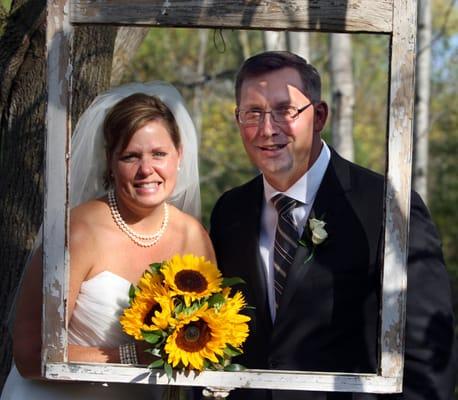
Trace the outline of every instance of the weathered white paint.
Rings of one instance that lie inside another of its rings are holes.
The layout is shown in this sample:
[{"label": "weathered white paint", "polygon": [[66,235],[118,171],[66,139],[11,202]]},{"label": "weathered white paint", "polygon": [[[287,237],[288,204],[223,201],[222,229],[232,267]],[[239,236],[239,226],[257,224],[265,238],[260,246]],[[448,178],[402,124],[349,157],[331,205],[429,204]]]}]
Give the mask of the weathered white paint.
[{"label": "weathered white paint", "polygon": [[203,27],[247,29],[271,29],[341,31],[366,32],[392,32],[392,20],[393,0],[350,0],[346,1],[324,0],[259,0],[255,1],[221,0],[204,1],[200,0],[192,0],[170,1],[166,3],[162,0],[100,0],[96,1],[86,0],[73,0],[71,10],[71,23],[109,23],[131,25],[135,24],[160,26]]},{"label": "weathered white paint", "polygon": [[46,368],[46,377],[52,379],[79,380],[85,380],[103,382],[128,382],[132,383],[189,386],[215,386],[219,388],[265,388],[285,390],[311,390],[386,393],[400,391],[400,378],[385,378],[372,374],[351,374],[305,373],[298,371],[279,371],[251,370],[240,372],[204,371],[200,373],[191,372],[175,372],[171,382],[163,372],[152,373],[146,368],[132,367],[114,364],[97,364],[49,363]]},{"label": "weathered white paint", "polygon": [[414,96],[414,75],[416,24],[416,2],[412,0],[397,0],[394,5],[393,22],[393,29],[391,49],[389,115],[388,128],[388,159],[386,175],[386,194],[385,239],[382,308],[381,372],[383,376],[391,377],[402,376],[404,361],[403,356],[404,346],[405,313],[407,278],[407,247],[410,205],[412,147],[412,127]]},{"label": "weathered white paint", "polygon": [[47,7],[47,36],[46,41],[47,55],[48,101],[46,118],[45,165],[44,219],[43,228],[44,303],[43,312],[42,337],[43,344],[42,357],[42,369],[46,362],[66,361],[67,353],[67,317],[66,313],[68,254],[68,237],[67,233],[68,209],[67,205],[68,191],[68,158],[70,133],[68,104],[70,99],[69,86],[71,71],[69,60],[70,41],[72,29],[68,18],[69,2],[62,0],[48,0]]}]

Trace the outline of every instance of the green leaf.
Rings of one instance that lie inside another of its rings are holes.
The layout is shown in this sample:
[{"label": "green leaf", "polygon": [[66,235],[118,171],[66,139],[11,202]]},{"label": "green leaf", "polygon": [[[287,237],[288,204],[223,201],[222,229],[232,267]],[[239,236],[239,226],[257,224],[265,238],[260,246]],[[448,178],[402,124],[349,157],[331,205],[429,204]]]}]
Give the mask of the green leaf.
[{"label": "green leaf", "polygon": [[150,364],[149,364],[148,368],[152,369],[156,369],[161,368],[164,364],[164,360],[160,359],[159,359],[157,360],[156,360]]},{"label": "green leaf", "polygon": [[225,299],[223,295],[220,293],[215,293],[217,294],[213,294],[208,300],[208,303],[209,307],[214,307],[219,308],[225,303]]},{"label": "green leaf", "polygon": [[304,260],[303,264],[305,264],[313,258],[314,254],[314,249],[313,247],[308,257]]},{"label": "green leaf", "polygon": [[189,307],[183,307],[183,312],[188,315],[189,315],[197,311],[201,306],[201,305],[198,301],[193,301]]},{"label": "green leaf", "polygon": [[230,287],[239,284],[246,284],[246,282],[242,279],[238,277],[232,277],[228,278],[223,278],[222,285],[222,287]]},{"label": "green leaf", "polygon": [[205,358],[204,359],[204,369],[213,370],[215,370],[215,368],[212,362]]},{"label": "green leaf", "polygon": [[238,372],[246,370],[246,367],[240,364],[230,364],[224,368],[224,371],[234,372]]},{"label": "green leaf", "polygon": [[302,239],[299,239],[298,241],[299,245],[300,245],[304,247],[308,247],[308,245],[306,241]]},{"label": "green leaf", "polygon": [[129,304],[131,305],[133,300],[135,297],[137,293],[137,289],[138,290],[135,285],[131,284],[129,288],[129,294],[128,292],[129,298]]},{"label": "green leaf", "polygon": [[169,363],[165,362],[164,363],[164,370],[170,382],[171,378],[172,380],[173,375],[173,371],[172,367]]},{"label": "green leaf", "polygon": [[177,303],[174,307],[174,311],[176,315],[182,313],[184,308],[184,303],[180,301],[177,301]]},{"label": "green leaf", "polygon": [[242,352],[234,347],[228,344],[224,350],[224,353],[229,356],[232,357],[237,356],[241,354],[242,354]]},{"label": "green leaf", "polygon": [[162,331],[146,331],[142,330],[142,334],[145,341],[151,344],[156,344],[161,340],[163,336]]},{"label": "green leaf", "polygon": [[163,263],[153,263],[149,265],[153,274],[160,274],[160,271]]},{"label": "green leaf", "polygon": [[147,353],[148,353],[156,357],[161,357],[161,349],[159,348],[149,348],[143,351]]}]

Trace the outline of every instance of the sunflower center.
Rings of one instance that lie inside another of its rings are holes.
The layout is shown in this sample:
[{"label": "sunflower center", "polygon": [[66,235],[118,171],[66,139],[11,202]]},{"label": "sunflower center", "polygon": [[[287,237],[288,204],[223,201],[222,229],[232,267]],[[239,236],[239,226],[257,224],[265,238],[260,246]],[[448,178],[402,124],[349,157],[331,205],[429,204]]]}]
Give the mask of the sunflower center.
[{"label": "sunflower center", "polygon": [[156,311],[162,312],[162,309],[159,303],[154,303],[151,308],[145,316],[143,322],[143,323],[147,325],[151,325],[152,321],[152,317],[153,318]]},{"label": "sunflower center", "polygon": [[203,275],[197,271],[191,270],[183,270],[178,272],[175,276],[175,282],[178,288],[183,291],[200,293],[206,290],[208,286],[207,281]]},{"label": "sunflower center", "polygon": [[210,341],[211,337],[211,331],[206,322],[202,320],[198,320],[200,321],[193,322],[181,328],[177,335],[176,343],[178,347],[185,351],[190,352],[194,352],[199,351],[204,348],[206,344]]}]

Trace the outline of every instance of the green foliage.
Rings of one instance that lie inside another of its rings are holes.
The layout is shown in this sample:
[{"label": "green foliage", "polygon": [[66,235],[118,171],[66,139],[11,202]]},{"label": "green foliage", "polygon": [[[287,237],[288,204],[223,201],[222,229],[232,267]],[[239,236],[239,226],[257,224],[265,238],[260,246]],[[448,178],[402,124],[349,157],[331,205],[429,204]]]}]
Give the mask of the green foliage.
[{"label": "green foliage", "polygon": [[[458,87],[458,68],[456,62],[448,64],[447,71],[441,71],[446,80],[434,79],[432,83],[432,96],[431,113],[433,122],[430,137],[429,191],[431,212],[437,225],[442,239],[445,258],[450,272],[455,283],[455,299],[458,299],[458,250],[455,242],[458,237],[458,215],[457,211],[458,197],[458,164],[457,160],[458,148],[458,100],[456,94]],[[455,61],[458,54],[458,49],[455,49]],[[458,301],[455,308],[458,312]]]},{"label": "green foliage", "polygon": [[455,35],[458,31],[458,9],[456,5],[456,0],[435,0],[431,2],[432,4],[432,20],[433,28],[435,35],[442,35],[445,37],[449,37]]},{"label": "green foliage", "polygon": [[161,331],[148,331],[142,330],[142,334],[143,338],[147,343],[155,345],[156,344],[160,342],[164,337],[164,333]]},{"label": "green foliage", "polygon": [[242,279],[238,277],[228,277],[223,279],[222,287],[229,287],[241,284],[246,284],[246,282]]},{"label": "green foliage", "polygon": [[203,113],[207,116],[203,123],[200,153],[200,162],[203,216],[204,223],[208,224],[210,212],[217,198],[225,191],[246,181],[256,174],[256,170],[252,166],[246,155],[234,121],[234,104],[232,100],[215,101],[211,100],[204,105]]},{"label": "green foliage", "polygon": [[225,299],[223,295],[220,293],[215,293],[217,294],[213,294],[208,300],[209,307],[213,307],[219,310],[224,303],[225,303]]},{"label": "green foliage", "polygon": [[164,366],[164,361],[161,359],[157,359],[159,360],[156,360],[150,364],[149,364],[148,368],[152,369],[156,369],[160,368]]},{"label": "green foliage", "polygon": [[230,364],[230,365],[225,367],[224,370],[224,371],[233,372],[241,372],[246,370],[246,369],[243,365],[239,364]]},{"label": "green foliage", "polygon": [[[429,148],[428,189],[430,210],[442,240],[444,256],[451,279],[455,316],[458,316],[458,252],[457,248],[458,228],[458,214],[457,210],[458,198],[458,98],[456,94],[458,90],[458,7],[448,0],[439,0],[433,3],[433,28],[432,65],[433,69],[431,85],[431,107],[430,116],[431,124]],[[458,321],[454,327],[458,335]],[[458,388],[454,398],[458,400]]]},{"label": "green foliage", "polygon": [[8,15],[10,10],[12,1],[10,0],[0,0],[0,35],[2,35],[4,31],[7,20]]}]

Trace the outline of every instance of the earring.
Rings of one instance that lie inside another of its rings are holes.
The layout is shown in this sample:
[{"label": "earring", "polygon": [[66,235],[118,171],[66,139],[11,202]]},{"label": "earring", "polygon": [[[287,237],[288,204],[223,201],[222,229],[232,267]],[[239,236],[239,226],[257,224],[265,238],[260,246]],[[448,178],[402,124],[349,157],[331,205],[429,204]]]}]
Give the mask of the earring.
[{"label": "earring", "polygon": [[178,164],[177,171],[180,171],[181,169],[181,168]]}]

